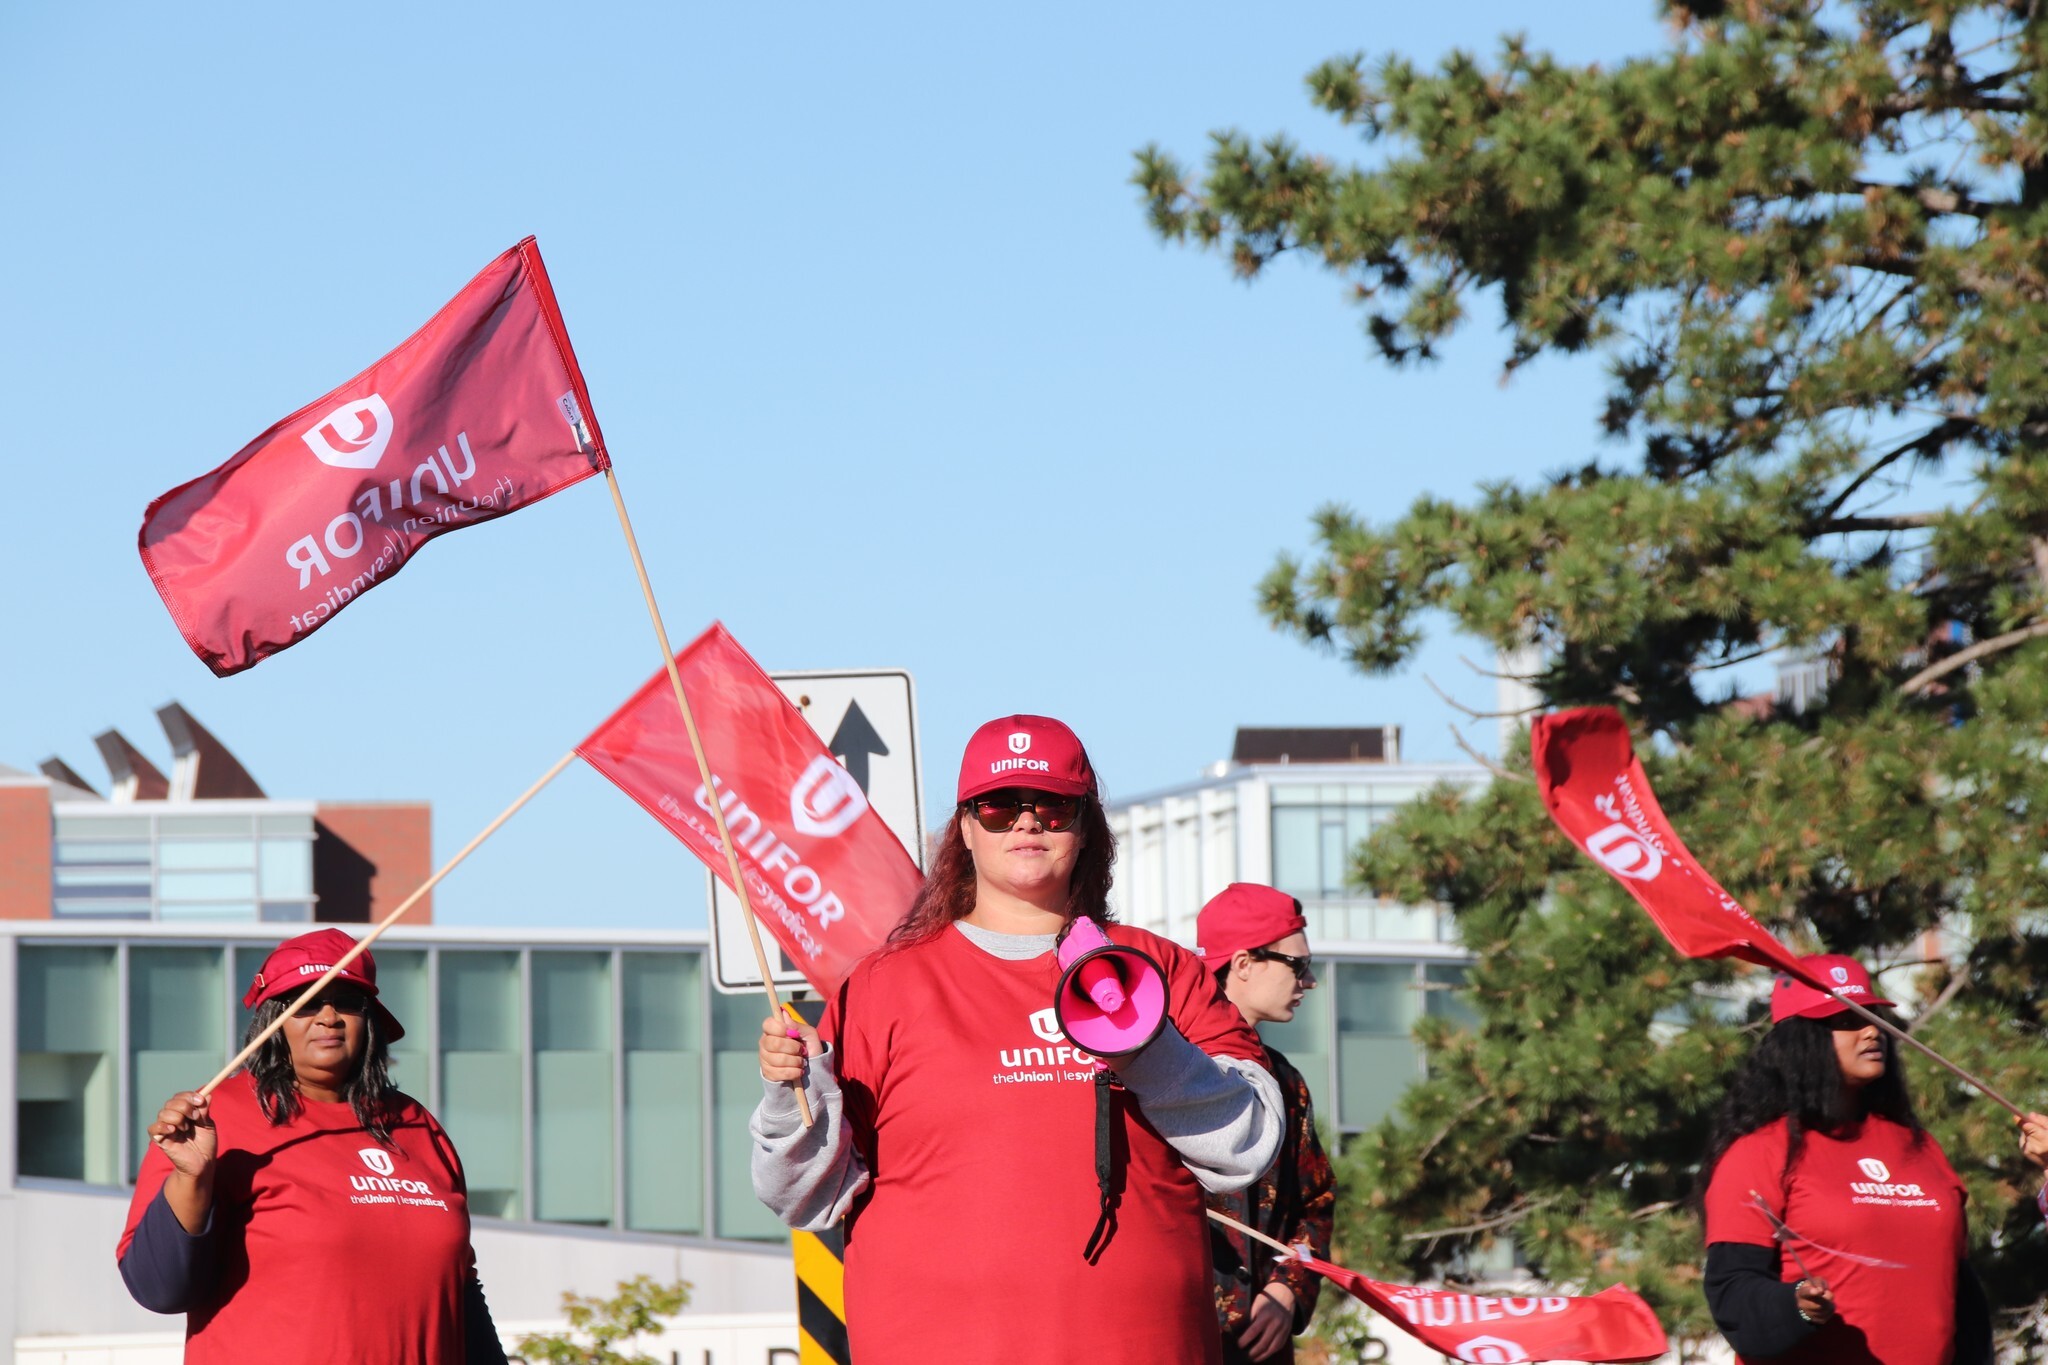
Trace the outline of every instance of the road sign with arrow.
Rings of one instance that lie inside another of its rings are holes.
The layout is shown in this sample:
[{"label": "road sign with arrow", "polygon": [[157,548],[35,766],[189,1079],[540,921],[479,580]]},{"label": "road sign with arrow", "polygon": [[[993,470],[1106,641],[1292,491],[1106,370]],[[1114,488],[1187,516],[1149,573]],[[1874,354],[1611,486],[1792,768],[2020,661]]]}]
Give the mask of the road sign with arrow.
[{"label": "road sign with arrow", "polygon": [[[771,678],[805,717],[862,788],[874,808],[920,867],[925,864],[921,776],[913,680],[905,670],[874,669],[772,673]],[[710,874],[713,985],[728,994],[759,992],[762,986],[737,898]],[[778,988],[804,988],[804,977],[770,944]]]}]

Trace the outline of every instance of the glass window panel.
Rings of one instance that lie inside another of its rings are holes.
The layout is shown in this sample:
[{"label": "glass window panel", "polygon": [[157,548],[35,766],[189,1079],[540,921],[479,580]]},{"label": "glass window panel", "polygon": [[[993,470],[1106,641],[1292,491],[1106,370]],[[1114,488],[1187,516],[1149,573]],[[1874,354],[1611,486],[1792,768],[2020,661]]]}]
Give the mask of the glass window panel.
[{"label": "glass window panel", "polygon": [[[1325,981],[1306,993],[1292,1020],[1285,1023],[1267,1023],[1260,1025],[1258,1031],[1263,1041],[1282,1052],[1304,1076],[1319,1117],[1326,1120],[1334,1113],[1330,1088],[1330,1062],[1332,1038],[1331,992]],[[1317,962],[1316,967],[1319,978],[1327,978],[1333,968],[1326,962]]]},{"label": "glass window panel", "polygon": [[1391,1111],[1406,1088],[1418,1078],[1417,1052],[1408,1034],[1420,1009],[1414,963],[1344,963],[1335,965],[1333,993],[1337,1022],[1339,1117],[1344,1128],[1370,1127]]},{"label": "glass window panel", "polygon": [[1342,898],[1346,893],[1350,848],[1341,812],[1337,812],[1338,819],[1322,821],[1320,828],[1320,862],[1319,895],[1325,898]]},{"label": "glass window panel", "polygon": [[167,901],[187,901],[255,898],[255,879],[252,872],[161,872],[159,876],[159,897]]},{"label": "glass window panel", "polygon": [[313,908],[311,904],[303,902],[266,902],[261,908],[261,919],[265,922],[288,923],[301,923],[310,922],[313,917]]},{"label": "glass window panel", "polygon": [[223,815],[185,816],[158,815],[157,835],[161,840],[191,837],[213,837],[222,836],[248,838],[253,834],[254,820],[248,815],[227,816]]},{"label": "glass window panel", "polygon": [[704,1232],[702,1139],[705,1133],[703,1106],[704,1060],[701,1023],[702,957],[693,953],[626,953],[622,959],[625,1066],[625,1213],[629,1229],[684,1234]]},{"label": "glass window panel", "polygon": [[70,841],[57,843],[53,857],[60,867],[67,864],[132,865],[148,867],[151,861],[151,845],[147,843],[107,843]]},{"label": "glass window panel", "polygon": [[444,952],[440,954],[441,1107],[438,1115],[462,1155],[468,1178],[470,1208],[481,1216],[512,1218],[522,1217],[523,1159],[521,1003],[518,954],[510,952]]},{"label": "glass window panel", "polygon": [[164,842],[158,848],[158,866],[162,869],[221,869],[246,870],[255,866],[255,844],[248,840],[210,840],[202,841]]},{"label": "glass window panel", "polygon": [[74,901],[59,899],[53,905],[54,916],[71,919],[149,920],[150,916],[148,905],[131,902],[94,901]]},{"label": "glass window panel", "polygon": [[1284,807],[1272,811],[1272,859],[1274,886],[1301,899],[1320,899],[1321,884],[1318,842],[1319,821],[1317,811],[1311,807]]},{"label": "glass window panel", "polygon": [[310,841],[265,839],[260,846],[260,887],[262,896],[267,899],[290,899],[303,900],[312,897],[312,845]]},{"label": "glass window panel", "polygon": [[101,817],[75,815],[55,815],[53,824],[54,836],[59,843],[75,839],[117,839],[148,840],[153,836],[148,815]]},{"label": "glass window panel", "polygon": [[16,1119],[18,1172],[22,1175],[116,1184],[118,1066],[115,1053],[118,1018],[116,950],[111,947],[64,947],[22,944],[18,957]]},{"label": "glass window panel", "polygon": [[432,1045],[433,1021],[429,1008],[428,954],[423,950],[379,948],[374,951],[380,1000],[406,1031],[403,1037],[389,1046],[389,1062],[394,1083],[431,1109],[429,1052]]},{"label": "glass window panel", "polygon": [[247,1040],[253,1009],[242,1006],[240,1002],[253,983],[255,976],[272,950],[272,945],[240,945],[233,949],[231,990],[236,1003],[235,1040],[238,1048]]},{"label": "glass window panel", "polygon": [[151,875],[147,867],[131,871],[103,868],[57,867],[54,871],[54,885],[60,895],[83,896],[99,895],[117,897],[138,896],[146,898],[150,895]]},{"label": "glass window panel", "polygon": [[301,835],[311,837],[314,832],[314,816],[307,815],[263,815],[258,818],[258,830],[263,836],[280,835]]},{"label": "glass window panel", "polygon": [[1462,964],[1428,964],[1424,967],[1426,984],[1432,988],[1425,991],[1425,1010],[1429,1016],[1447,1019],[1462,1028],[1477,1030],[1480,1023],[1479,1014],[1464,991],[1469,970]]},{"label": "glass window panel", "polygon": [[729,995],[713,992],[712,1003],[714,1105],[713,1146],[716,1199],[716,1236],[775,1241],[786,1239],[787,1231],[753,1194],[749,1165],[751,1148],[747,1122],[762,1093],[756,1041],[768,1009],[764,995]]},{"label": "glass window panel", "polygon": [[612,1219],[613,1095],[612,1012],[609,952],[534,952],[531,958],[534,1035],[535,1216],[541,1220],[609,1225]]},{"label": "glass window panel", "polygon": [[1382,905],[1373,910],[1375,922],[1374,935],[1379,939],[1397,941],[1433,942],[1437,939],[1436,910],[1426,906]]},{"label": "glass window panel", "polygon": [[158,919],[165,922],[255,922],[259,919],[257,906],[252,902],[193,902],[195,903],[158,904]]},{"label": "glass window panel", "polygon": [[1275,806],[1302,805],[1315,806],[1318,802],[1317,789],[1312,786],[1291,786],[1275,785],[1270,790],[1270,803]]},{"label": "glass window panel", "polygon": [[224,1034],[227,1003],[222,949],[133,946],[129,954],[129,1036],[132,1160],[137,1168],[148,1146],[145,1130],[167,1096],[205,1083],[227,1058]]}]

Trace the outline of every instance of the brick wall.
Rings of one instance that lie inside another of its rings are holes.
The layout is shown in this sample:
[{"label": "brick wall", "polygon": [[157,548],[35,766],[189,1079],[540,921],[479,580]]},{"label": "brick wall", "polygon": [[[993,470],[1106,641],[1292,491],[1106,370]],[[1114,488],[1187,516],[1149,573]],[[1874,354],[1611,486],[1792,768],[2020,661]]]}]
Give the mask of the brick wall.
[{"label": "brick wall", "polygon": [[0,919],[49,919],[52,911],[52,829],[49,786],[45,783],[36,782],[0,786]]},{"label": "brick wall", "polygon": [[[363,923],[381,918],[432,876],[430,804],[423,802],[322,803],[317,806],[314,875],[318,919],[324,922]],[[431,893],[406,913],[401,924],[424,924],[432,922]]]}]

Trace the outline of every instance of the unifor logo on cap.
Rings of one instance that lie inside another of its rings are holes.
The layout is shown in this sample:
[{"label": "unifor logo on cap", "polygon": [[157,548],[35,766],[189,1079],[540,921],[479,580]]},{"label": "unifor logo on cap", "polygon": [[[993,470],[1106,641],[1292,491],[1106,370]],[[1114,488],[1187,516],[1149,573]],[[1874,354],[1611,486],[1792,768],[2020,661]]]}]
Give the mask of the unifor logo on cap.
[{"label": "unifor logo on cap", "polygon": [[318,420],[312,427],[302,433],[302,440],[320,461],[334,467],[362,470],[374,469],[385,452],[392,434],[393,420],[389,407],[380,395],[373,393],[363,398],[346,402]]},{"label": "unifor logo on cap", "polygon": [[1860,1158],[1857,1164],[1864,1174],[1875,1182],[1886,1183],[1890,1181],[1891,1175],[1886,1164],[1878,1158]]},{"label": "unifor logo on cap", "polygon": [[1849,979],[1849,973],[1845,967],[1838,965],[1830,968],[1830,976],[1837,985],[1846,985]]},{"label": "unifor logo on cap", "polygon": [[1012,732],[1008,737],[1008,747],[1013,753],[1022,754],[1028,751],[1031,746],[1032,738],[1028,732]]},{"label": "unifor logo on cap", "polygon": [[376,1175],[388,1177],[392,1175],[395,1169],[390,1153],[380,1148],[372,1147],[359,1150],[358,1154],[366,1166]]}]

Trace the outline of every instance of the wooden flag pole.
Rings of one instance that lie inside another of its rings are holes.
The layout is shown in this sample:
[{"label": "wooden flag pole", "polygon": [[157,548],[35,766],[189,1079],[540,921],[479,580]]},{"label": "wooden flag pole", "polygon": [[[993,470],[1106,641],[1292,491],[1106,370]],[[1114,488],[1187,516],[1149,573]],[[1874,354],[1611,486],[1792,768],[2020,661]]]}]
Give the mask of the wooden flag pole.
[{"label": "wooden flag pole", "polygon": [[1288,1245],[1214,1209],[1208,1209],[1207,1213],[1209,1218],[1234,1229],[1250,1237],[1266,1244],[1280,1251],[1290,1260],[1298,1259],[1296,1250]]},{"label": "wooden flag pole", "polygon": [[[751,902],[716,787],[651,586],[614,471],[608,462],[604,472],[679,709],[730,875],[730,884],[739,898],[750,941],[769,1002],[771,1015],[780,1017],[783,1012]],[[807,1128],[814,1122],[802,1082],[795,1084],[795,1094],[803,1125]]]},{"label": "wooden flag pole", "polygon": [[288,1009],[242,1048],[228,1064],[199,1090],[201,1097],[208,1097],[284,1026],[285,1022],[306,1005],[390,927],[572,762],[576,756],[573,750],[555,763],[547,772],[392,911],[380,920],[296,999]]}]

